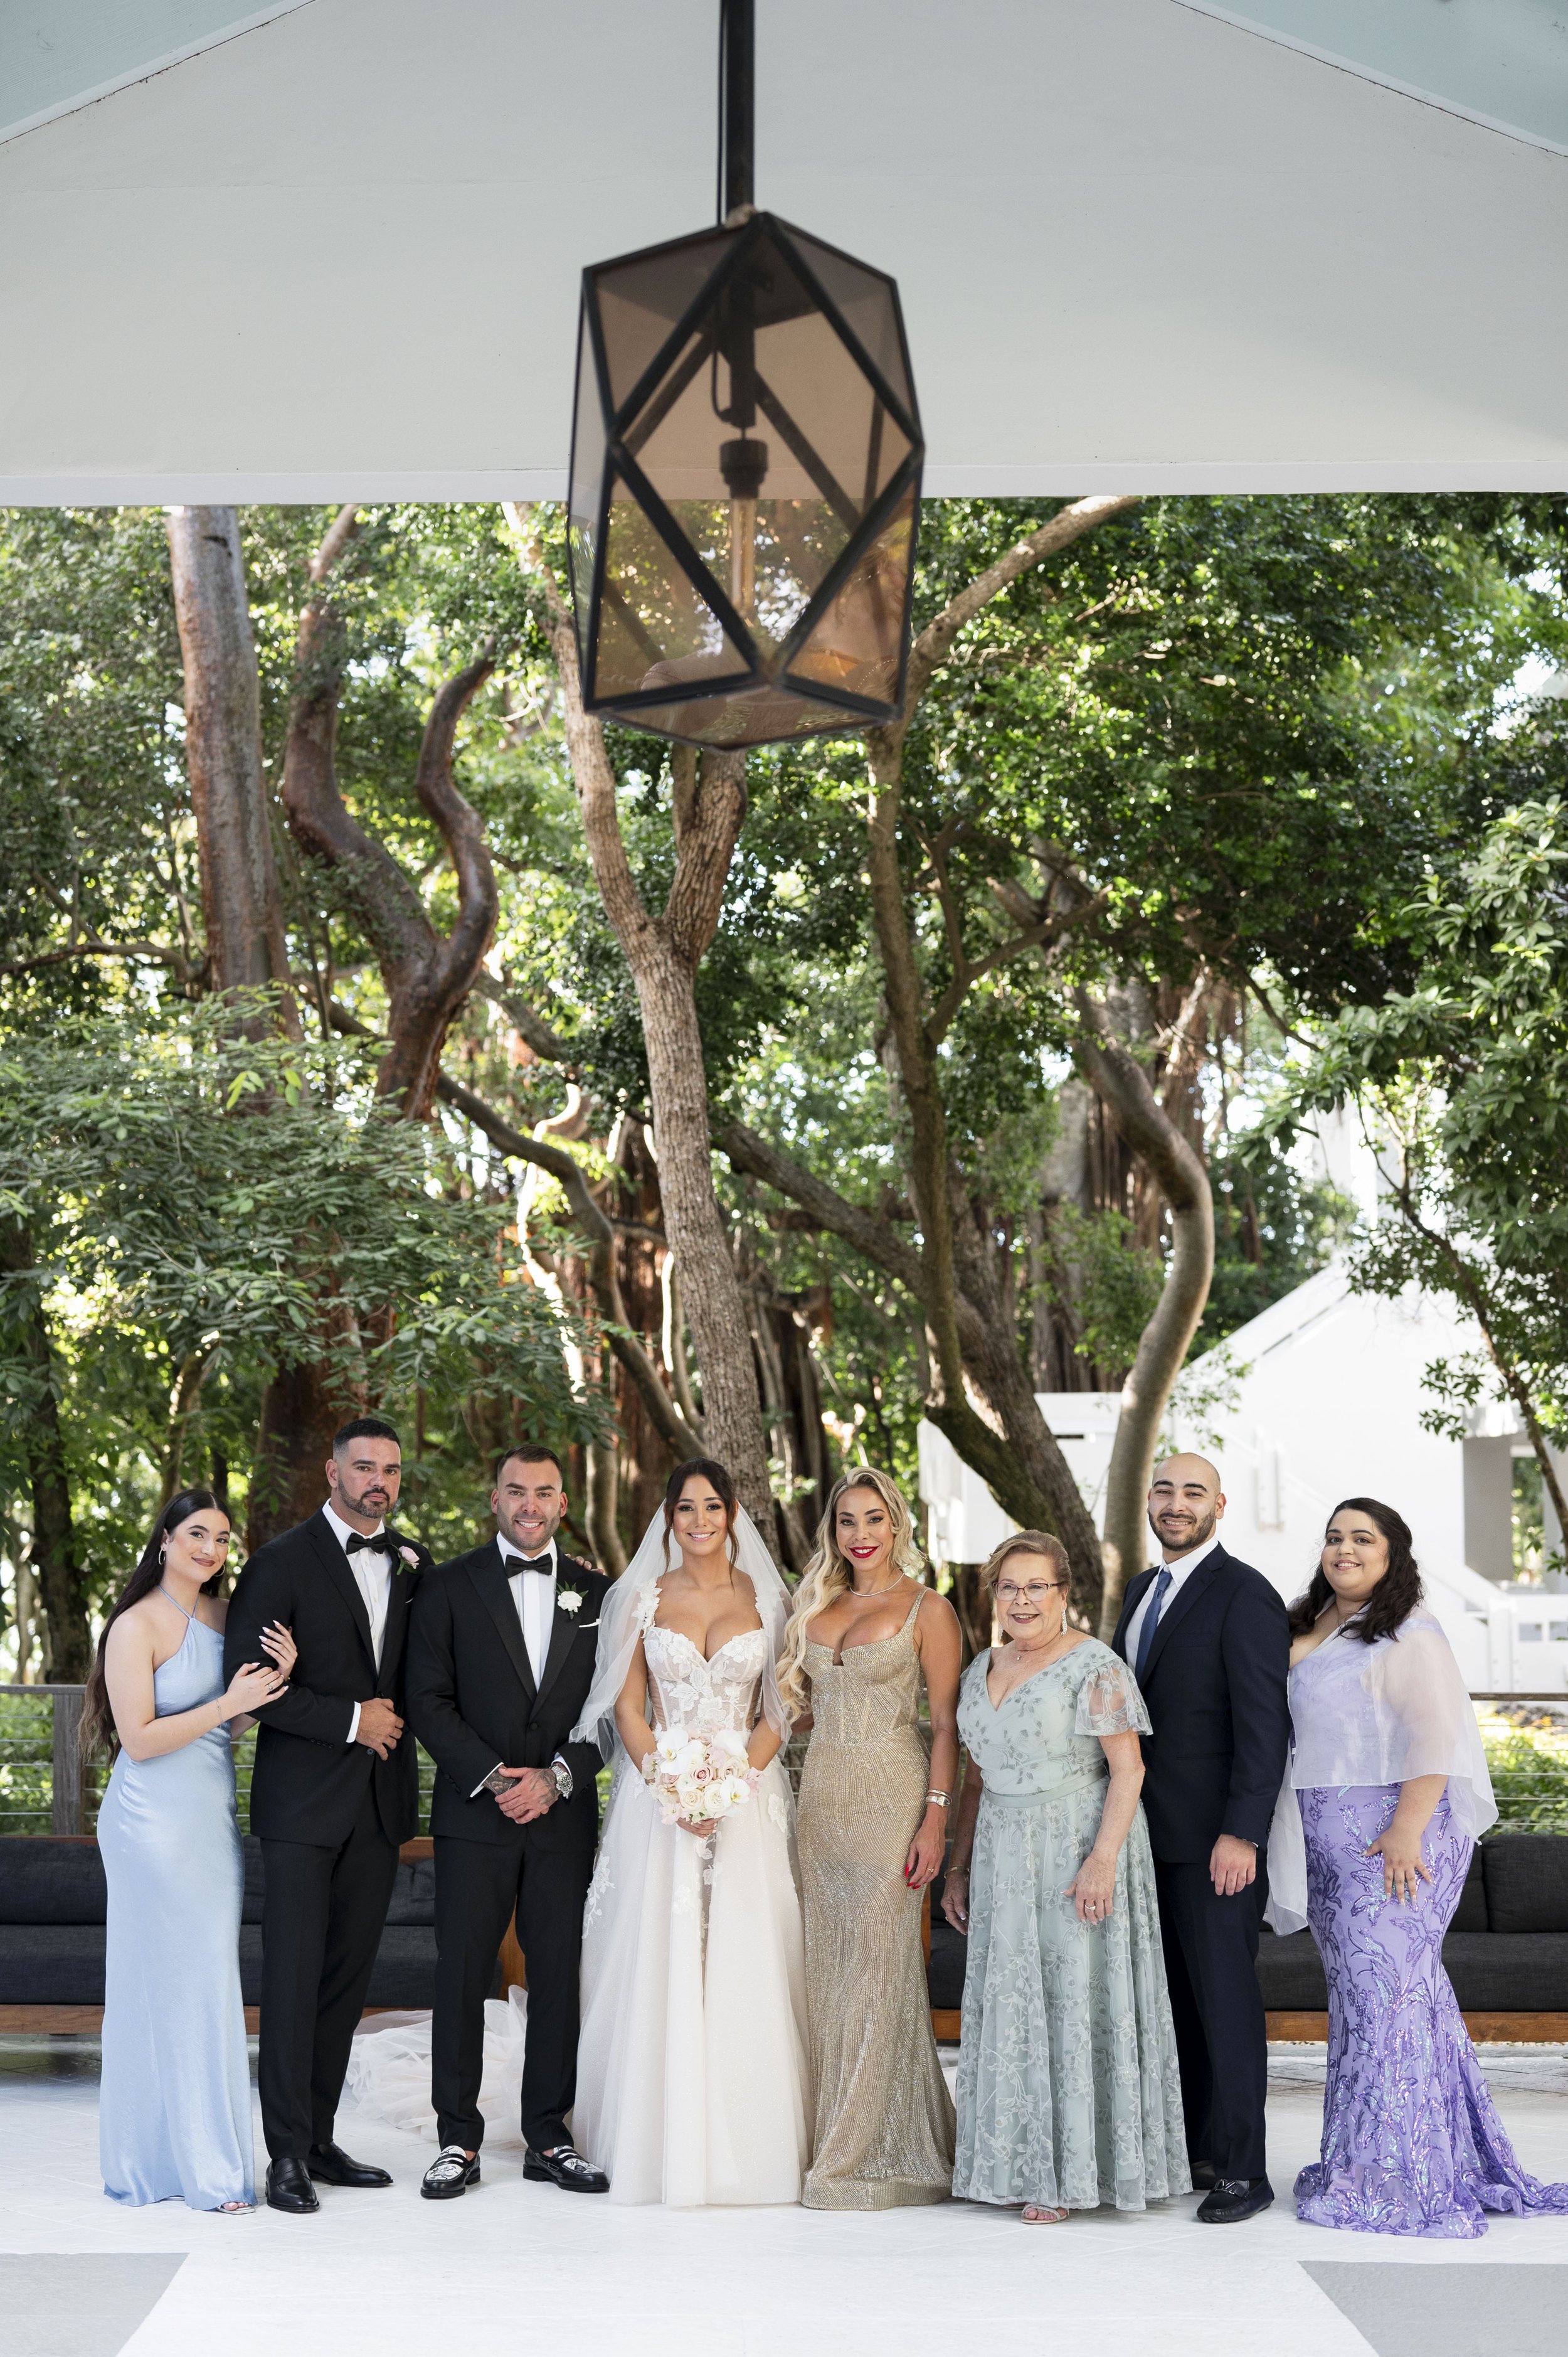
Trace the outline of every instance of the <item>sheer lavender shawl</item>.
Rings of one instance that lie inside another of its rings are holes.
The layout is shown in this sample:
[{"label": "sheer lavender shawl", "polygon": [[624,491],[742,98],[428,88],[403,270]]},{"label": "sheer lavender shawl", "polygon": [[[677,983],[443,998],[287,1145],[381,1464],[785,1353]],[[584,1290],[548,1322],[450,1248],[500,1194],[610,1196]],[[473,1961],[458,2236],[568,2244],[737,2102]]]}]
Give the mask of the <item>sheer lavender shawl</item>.
[{"label": "sheer lavender shawl", "polygon": [[1300,1930],[1306,1922],[1306,1865],[1297,1790],[1390,1785],[1432,1775],[1447,1776],[1449,1808],[1457,1825],[1473,1839],[1495,1822],[1498,1813],[1475,1711],[1448,1641],[1434,1615],[1418,1609],[1394,1633],[1368,1646],[1343,1630],[1326,1641],[1290,1672],[1289,1695],[1293,1732],[1292,1754],[1271,1829],[1268,1857],[1270,1897],[1264,1918],[1281,1933]]}]

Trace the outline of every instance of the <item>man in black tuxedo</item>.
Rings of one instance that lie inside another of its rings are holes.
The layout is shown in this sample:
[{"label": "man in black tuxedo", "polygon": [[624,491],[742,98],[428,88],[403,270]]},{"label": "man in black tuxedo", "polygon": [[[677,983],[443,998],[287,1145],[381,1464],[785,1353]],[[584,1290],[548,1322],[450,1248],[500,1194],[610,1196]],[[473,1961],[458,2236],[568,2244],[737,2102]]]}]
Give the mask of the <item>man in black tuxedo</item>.
[{"label": "man in black tuxedo", "polygon": [[1141,1739],[1146,1770],[1143,1798],[1150,1834],[1194,2182],[1207,2192],[1197,2214],[1204,2222],[1235,2222],[1256,2214],[1273,2200],[1265,2168],[1266,2022],[1254,1965],[1267,1890],[1265,1845],[1285,1765],[1289,1731],[1286,1684],[1290,1641],[1284,1603],[1261,1574],[1228,1555],[1216,1533],[1226,1506],[1217,1470],[1202,1458],[1182,1454],[1156,1467],[1148,1512],[1163,1561],[1130,1583],[1113,1642],[1143,1690],[1155,1732]]},{"label": "man in black tuxedo", "polygon": [[336,1436],[326,1472],[329,1501],[315,1516],[261,1546],[241,1572],[225,1624],[225,1675],[256,1654],[262,1627],[277,1620],[291,1628],[299,1656],[285,1695],[261,1710],[251,1798],[251,1826],[263,1841],[265,1878],[259,2090],[269,2158],[265,2198],[273,2208],[298,2214],[319,2208],[312,2179],[357,2188],[391,2184],[387,2171],[354,2161],[334,2142],[335,2115],[392,1893],[401,1844],[416,1831],[418,1801],[415,1740],[403,1723],[403,1682],[409,1611],[428,1553],[386,1522],[401,1486],[401,1448],[393,1426],[368,1415],[347,1423]]},{"label": "man in black tuxedo", "polygon": [[582,1918],[596,1846],[598,1745],[569,1739],[592,1684],[605,1577],[560,1552],[555,1536],[564,1507],[562,1468],[551,1450],[522,1445],[499,1460],[490,1503],[498,1535],[484,1546],[442,1566],[421,1587],[409,1639],[408,1704],[413,1727],[439,1769],[433,1804],[437,1964],[433,2029],[433,2093],[442,2147],[421,2189],[428,2199],[455,2198],[478,2180],[483,2006],[513,1908],[527,1968],[528,2005],[521,2101],[525,2176],[584,2192],[607,2191],[607,2179],[574,2150],[564,2119],[575,2100]]}]

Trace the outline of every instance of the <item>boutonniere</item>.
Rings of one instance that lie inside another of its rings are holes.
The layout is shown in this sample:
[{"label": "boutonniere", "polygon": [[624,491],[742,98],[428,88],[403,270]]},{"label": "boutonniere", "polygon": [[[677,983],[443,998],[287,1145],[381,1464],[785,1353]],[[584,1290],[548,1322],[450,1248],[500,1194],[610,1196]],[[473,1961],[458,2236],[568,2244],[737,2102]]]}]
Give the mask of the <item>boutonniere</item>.
[{"label": "boutonniere", "polygon": [[556,1599],[557,1609],[575,1618],[585,1599],[580,1592],[572,1588],[562,1588],[557,1590]]},{"label": "boutonniere", "polygon": [[419,1557],[415,1549],[400,1544],[397,1548],[397,1554],[401,1558],[402,1566],[407,1568],[413,1569],[418,1568]]}]

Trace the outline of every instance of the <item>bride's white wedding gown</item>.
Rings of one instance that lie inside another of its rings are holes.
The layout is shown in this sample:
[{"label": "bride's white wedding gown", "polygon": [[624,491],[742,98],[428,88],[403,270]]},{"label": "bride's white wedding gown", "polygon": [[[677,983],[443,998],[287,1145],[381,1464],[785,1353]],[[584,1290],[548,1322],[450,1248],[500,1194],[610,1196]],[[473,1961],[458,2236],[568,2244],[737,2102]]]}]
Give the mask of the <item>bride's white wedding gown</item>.
[{"label": "bride's white wedding gown", "polygon": [[[577,2147],[609,2174],[611,2201],[673,2205],[795,2203],[800,2196],[811,2114],[805,2029],[804,1961],[789,1786],[780,1760],[769,1764],[757,1791],[704,1841],[663,1820],[650,1791],[618,1745],[617,1773],[585,1912],[582,1974],[583,2013],[573,2132]],[[649,1586],[642,1634],[657,1729],[748,1730],[771,1640],[764,1628],[732,1639],[708,1661],[686,1636],[651,1625],[659,1589]]]}]

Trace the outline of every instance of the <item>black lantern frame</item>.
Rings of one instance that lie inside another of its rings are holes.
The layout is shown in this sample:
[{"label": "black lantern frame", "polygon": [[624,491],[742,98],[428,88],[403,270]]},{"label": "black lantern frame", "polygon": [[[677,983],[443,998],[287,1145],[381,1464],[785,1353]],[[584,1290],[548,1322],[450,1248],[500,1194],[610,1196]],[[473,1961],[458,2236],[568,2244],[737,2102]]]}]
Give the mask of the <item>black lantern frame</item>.
[{"label": "black lantern frame", "polygon": [[726,0],[721,42],[725,81],[721,181],[726,217],[715,227],[589,267],[584,274],[569,503],[569,553],[585,708],[687,742],[736,747],[871,726],[897,717],[905,690],[924,446],[897,285],[892,278],[751,203],[753,35],[751,0]]}]

